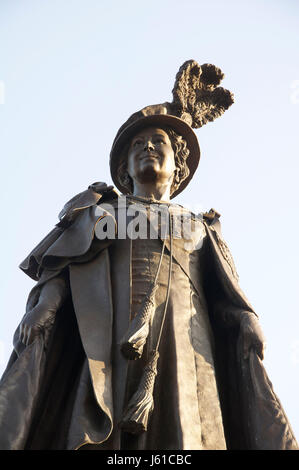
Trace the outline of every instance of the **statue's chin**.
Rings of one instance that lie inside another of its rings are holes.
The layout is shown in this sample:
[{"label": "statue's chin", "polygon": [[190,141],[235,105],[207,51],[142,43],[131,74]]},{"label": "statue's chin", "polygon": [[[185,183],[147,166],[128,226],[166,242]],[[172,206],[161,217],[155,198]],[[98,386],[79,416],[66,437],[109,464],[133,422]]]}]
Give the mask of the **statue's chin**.
[{"label": "statue's chin", "polygon": [[147,164],[143,166],[138,173],[138,181],[141,183],[155,183],[159,178],[159,165],[154,161],[150,161],[145,163]]},{"label": "statue's chin", "polygon": [[140,186],[141,185],[153,186],[154,187],[158,186],[172,183],[173,174],[170,174],[162,169],[161,168],[158,162],[149,160],[142,165],[138,170],[139,170],[132,179]]}]

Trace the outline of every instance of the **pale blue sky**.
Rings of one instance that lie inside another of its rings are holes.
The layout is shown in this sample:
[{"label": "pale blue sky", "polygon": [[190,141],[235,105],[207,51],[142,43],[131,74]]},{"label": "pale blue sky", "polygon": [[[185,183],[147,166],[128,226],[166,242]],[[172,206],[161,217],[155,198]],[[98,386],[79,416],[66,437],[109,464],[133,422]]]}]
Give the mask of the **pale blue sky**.
[{"label": "pale blue sky", "polygon": [[221,214],[223,234],[232,251],[240,278],[240,284],[259,315],[268,343],[265,360],[266,370],[299,439],[299,418],[298,395],[299,383],[298,248],[297,244],[299,68],[298,50],[299,4],[296,0],[233,0],[206,2],[199,0],[122,1],[68,0],[0,0],[0,92],[4,89],[0,106],[0,140],[2,205],[2,258],[0,310],[0,374],[4,368],[11,351],[12,335],[24,311],[27,296],[34,283],[18,269],[18,264],[57,222],[57,215],[66,201],[95,181],[111,182],[108,162],[111,143],[119,127],[128,116],[145,105],[171,100],[171,92],[178,67],[187,59],[213,63],[221,68],[226,75],[222,85],[235,93],[235,103],[221,118],[197,131],[202,153],[201,161],[196,175],[184,193],[174,201],[191,207],[216,208]]}]

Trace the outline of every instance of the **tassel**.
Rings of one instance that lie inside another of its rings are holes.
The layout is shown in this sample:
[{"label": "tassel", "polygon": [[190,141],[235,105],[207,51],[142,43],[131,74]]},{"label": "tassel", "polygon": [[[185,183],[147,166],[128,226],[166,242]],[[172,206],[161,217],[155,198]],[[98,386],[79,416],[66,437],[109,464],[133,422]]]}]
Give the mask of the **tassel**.
[{"label": "tassel", "polygon": [[158,350],[153,350],[151,352],[149,361],[145,368],[138,388],[130,400],[125,412],[122,420],[120,423],[120,427],[126,432],[133,434],[140,434],[143,432],[147,431],[149,417],[154,408],[153,391],[154,390],[155,378],[157,374],[157,363],[159,356]]},{"label": "tassel", "polygon": [[155,293],[158,287],[158,283],[154,283],[149,293],[146,297],[144,302],[140,313],[135,316],[131,322],[128,330],[121,342],[121,350],[124,356],[130,360],[134,360],[139,358],[142,356],[143,348],[146,342],[149,331],[149,327],[151,319],[155,310],[155,298],[154,300]]}]

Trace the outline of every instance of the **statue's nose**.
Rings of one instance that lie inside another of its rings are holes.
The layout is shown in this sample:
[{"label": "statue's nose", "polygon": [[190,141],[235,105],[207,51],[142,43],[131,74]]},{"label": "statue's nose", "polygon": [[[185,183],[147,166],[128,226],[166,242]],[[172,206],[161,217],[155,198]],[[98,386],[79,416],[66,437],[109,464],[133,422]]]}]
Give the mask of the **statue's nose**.
[{"label": "statue's nose", "polygon": [[145,141],[144,150],[148,150],[152,149],[153,151],[154,147],[151,141],[147,141],[146,143]]}]

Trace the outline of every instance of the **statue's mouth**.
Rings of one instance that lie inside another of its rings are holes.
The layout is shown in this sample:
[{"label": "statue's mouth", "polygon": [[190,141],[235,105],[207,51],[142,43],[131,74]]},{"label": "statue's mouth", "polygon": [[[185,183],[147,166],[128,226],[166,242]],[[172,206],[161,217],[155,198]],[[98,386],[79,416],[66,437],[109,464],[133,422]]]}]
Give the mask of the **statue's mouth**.
[{"label": "statue's mouth", "polygon": [[142,156],[141,160],[150,159],[157,159],[160,157],[157,154],[153,153],[147,153]]}]

